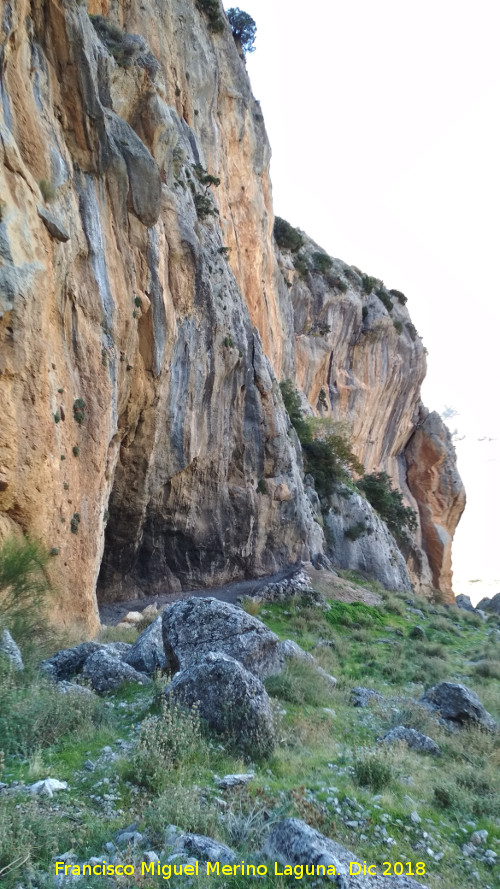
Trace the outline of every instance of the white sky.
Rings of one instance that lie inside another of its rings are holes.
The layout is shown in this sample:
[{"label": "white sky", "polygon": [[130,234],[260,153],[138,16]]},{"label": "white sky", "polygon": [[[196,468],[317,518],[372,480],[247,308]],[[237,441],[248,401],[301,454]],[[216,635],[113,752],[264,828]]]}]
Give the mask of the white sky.
[{"label": "white sky", "polygon": [[454,543],[454,590],[470,594],[474,600],[500,591],[500,550],[496,509],[500,504],[500,419],[499,404],[500,300],[500,134],[499,111],[500,87],[500,3],[496,0],[421,0],[417,3],[403,0],[242,0],[241,7],[254,17],[258,27],[255,53],[247,57],[254,93],[261,102],[273,151],[272,174],[275,212],[306,232],[329,252],[407,294],[409,311],[428,349],[428,376],[422,393],[427,407],[441,411],[448,405],[459,413],[447,422],[458,431],[457,454],[469,501]]}]

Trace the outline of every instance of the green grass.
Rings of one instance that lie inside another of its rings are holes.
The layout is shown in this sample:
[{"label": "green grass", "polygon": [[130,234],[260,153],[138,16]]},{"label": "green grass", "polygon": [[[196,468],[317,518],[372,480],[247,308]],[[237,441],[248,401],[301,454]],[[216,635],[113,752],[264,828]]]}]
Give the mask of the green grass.
[{"label": "green grass", "polygon": [[[468,872],[462,861],[461,847],[472,830],[467,822],[488,830],[488,847],[500,853],[500,737],[474,728],[450,734],[417,702],[425,689],[442,678],[463,682],[478,693],[486,708],[500,719],[497,672],[500,646],[490,633],[493,623],[471,621],[466,612],[434,607],[424,600],[414,600],[424,617],[408,612],[405,594],[388,594],[377,589],[384,601],[377,606],[331,602],[329,611],[294,601],[259,605],[259,617],[282,638],[293,638],[339,681],[333,691],[308,662],[292,659],[280,676],[265,680],[278,720],[276,749],[268,761],[255,765],[232,752],[220,738],[208,735],[196,718],[181,712],[165,714],[160,704],[164,678],[157,677],[153,688],[125,685],[104,701],[61,707],[63,696],[29,669],[23,677],[0,672],[0,749],[5,752],[0,780],[30,782],[49,775],[69,782],[70,789],[50,799],[31,799],[21,794],[0,798],[0,870],[15,862],[21,848],[33,869],[53,873],[52,855],[73,848],[79,860],[101,854],[118,829],[134,821],[150,839],[149,848],[160,848],[166,823],[226,841],[245,861],[262,847],[271,824],[281,817],[298,816],[370,862],[426,860],[426,884],[433,889],[450,889],[468,885]],[[396,724],[404,724],[430,735],[442,749],[440,758],[420,755],[399,743],[385,749],[376,741]],[[221,794],[213,776],[246,770],[251,765],[256,777],[245,787]],[[380,691],[385,698],[366,709],[355,709],[350,702],[350,689],[359,683]],[[248,878],[200,879],[198,886],[238,889],[248,886]],[[112,812],[91,795],[103,793],[94,787],[106,779],[118,799]],[[2,874],[2,886],[11,889],[24,881],[24,864]],[[445,853],[439,864],[414,847],[426,829],[426,846]],[[474,859],[481,885],[494,885],[491,869]],[[119,739],[141,739],[135,751],[120,753]],[[259,883],[264,887],[297,884],[272,877]],[[418,624],[424,626],[426,639],[411,639],[411,629]],[[111,762],[101,755],[108,744],[119,756]],[[416,808],[423,822],[412,826],[408,816]],[[390,849],[383,840],[383,828],[396,842]],[[87,758],[97,765],[93,773],[82,769]],[[104,640],[117,638],[114,630],[104,632]],[[355,801],[367,815],[362,817],[349,801]],[[127,884],[149,889],[148,881]],[[360,820],[361,828],[348,827],[346,823]],[[125,640],[133,641],[135,630]]]}]

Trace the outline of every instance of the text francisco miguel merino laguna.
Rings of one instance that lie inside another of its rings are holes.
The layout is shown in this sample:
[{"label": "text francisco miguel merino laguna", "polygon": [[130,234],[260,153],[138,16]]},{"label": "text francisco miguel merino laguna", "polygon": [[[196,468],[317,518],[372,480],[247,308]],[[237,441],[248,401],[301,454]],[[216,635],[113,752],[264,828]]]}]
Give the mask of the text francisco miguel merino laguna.
[{"label": "text francisco miguel merino laguna", "polygon": [[[334,865],[309,864],[283,865],[277,862],[272,863],[269,868],[265,864],[249,865],[242,860],[241,864],[223,864],[219,862],[203,862],[201,868],[201,875],[227,876],[238,875],[252,877],[261,877],[270,874],[282,876],[289,875],[299,880],[306,876],[336,876],[336,870]],[[94,875],[101,876],[122,875],[133,876],[137,872],[133,864],[108,864],[104,861],[94,864],[74,865],[63,862],[56,862],[56,875],[61,874],[76,876]],[[199,861],[192,864],[161,864],[161,862],[142,863],[140,869],[141,875],[157,876],[167,880],[175,876],[200,876]],[[353,876],[364,875],[377,876],[377,865],[351,861],[349,865],[349,874]],[[417,862],[417,874],[425,873],[425,866],[423,862]],[[410,862],[406,862],[410,867],[405,873],[414,874]],[[384,867],[384,874],[393,872]],[[388,862],[384,862],[384,866],[392,867]]]}]

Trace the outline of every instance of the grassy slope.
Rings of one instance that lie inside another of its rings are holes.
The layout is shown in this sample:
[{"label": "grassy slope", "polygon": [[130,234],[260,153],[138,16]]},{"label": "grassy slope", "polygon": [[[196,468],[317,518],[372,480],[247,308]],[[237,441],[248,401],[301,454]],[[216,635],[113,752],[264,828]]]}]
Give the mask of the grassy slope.
[{"label": "grassy slope", "polygon": [[[279,744],[271,761],[255,765],[256,777],[246,788],[220,793],[212,776],[245,770],[248,766],[213,739],[199,737],[195,726],[177,715],[167,733],[144,736],[145,758],[136,760],[123,744],[135,738],[141,721],[158,712],[158,693],[165,681],[160,680],[154,691],[127,687],[97,703],[63,697],[31,673],[18,680],[2,675],[0,683],[0,749],[5,751],[2,780],[30,782],[49,776],[68,781],[71,789],[44,800],[23,795],[0,796],[0,870],[20,856],[36,871],[53,872],[52,856],[73,848],[79,860],[105,853],[104,844],[133,820],[150,838],[147,848],[159,850],[163,844],[163,828],[170,823],[226,841],[247,860],[262,847],[270,820],[293,815],[303,819],[371,863],[425,861],[425,882],[433,889],[496,885],[491,868],[477,861],[467,867],[460,850],[474,828],[489,830],[486,847],[500,853],[500,738],[474,729],[449,734],[415,703],[425,688],[443,679],[461,681],[477,692],[487,709],[500,721],[500,639],[495,620],[484,623],[465,612],[437,607],[432,614],[426,601],[414,601],[424,617],[409,611],[402,596],[382,593],[384,601],[379,607],[333,602],[330,612],[294,604],[261,606],[259,617],[282,638],[293,638],[339,680],[335,691],[305,663],[292,661],[283,675],[266,682],[279,716]],[[438,759],[415,753],[400,745],[386,750],[376,739],[400,722],[428,733],[442,748]],[[368,709],[354,708],[348,699],[351,687],[362,684],[378,690],[389,700]],[[8,889],[19,883],[23,867],[3,873],[2,883]],[[216,886],[248,886],[248,879],[220,877]],[[410,637],[416,623],[425,628],[425,641]],[[163,744],[164,770],[161,758],[150,753],[155,744]],[[131,886],[158,886],[158,879],[131,882]],[[434,861],[426,849],[445,854],[440,862]],[[83,768],[88,758],[97,765],[93,773]],[[422,823],[413,826],[410,812],[417,811]],[[102,752],[108,744],[117,757]],[[470,870],[479,872],[479,880],[470,877]],[[196,886],[209,885],[200,877]]]}]

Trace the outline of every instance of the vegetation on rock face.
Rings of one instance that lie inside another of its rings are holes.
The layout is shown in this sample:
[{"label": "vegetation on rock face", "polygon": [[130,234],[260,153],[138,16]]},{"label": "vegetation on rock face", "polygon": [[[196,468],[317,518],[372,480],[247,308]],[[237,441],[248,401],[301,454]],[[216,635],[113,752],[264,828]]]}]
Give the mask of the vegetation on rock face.
[{"label": "vegetation on rock face", "polygon": [[275,217],[274,228],[274,236],[277,244],[280,248],[290,250],[294,253],[303,246],[304,240],[299,231],[292,226],[285,220],[279,217]]},{"label": "vegetation on rock face", "polygon": [[224,29],[224,22],[221,13],[221,9],[219,0],[196,0],[196,5],[199,11],[205,14],[208,20],[210,30],[214,33],[221,33]]},{"label": "vegetation on rock face", "polygon": [[349,479],[348,468],[361,475],[364,469],[352,450],[347,431],[342,424],[304,417],[301,406],[300,397],[291,380],[285,380],[280,386],[284,404],[302,447],[305,471],[313,476],[318,494],[323,497],[331,494],[336,483]]},{"label": "vegetation on rock face", "polygon": [[255,50],[254,42],[255,42],[257,28],[254,19],[247,13],[237,8],[230,8],[226,13],[235,40],[241,47],[244,54],[254,52]]},{"label": "vegetation on rock face", "polygon": [[390,477],[384,472],[368,474],[358,481],[357,485],[372,506],[379,514],[397,540],[403,543],[407,538],[409,532],[415,532],[417,528],[417,515],[411,507],[405,507],[401,493],[393,488]]}]

